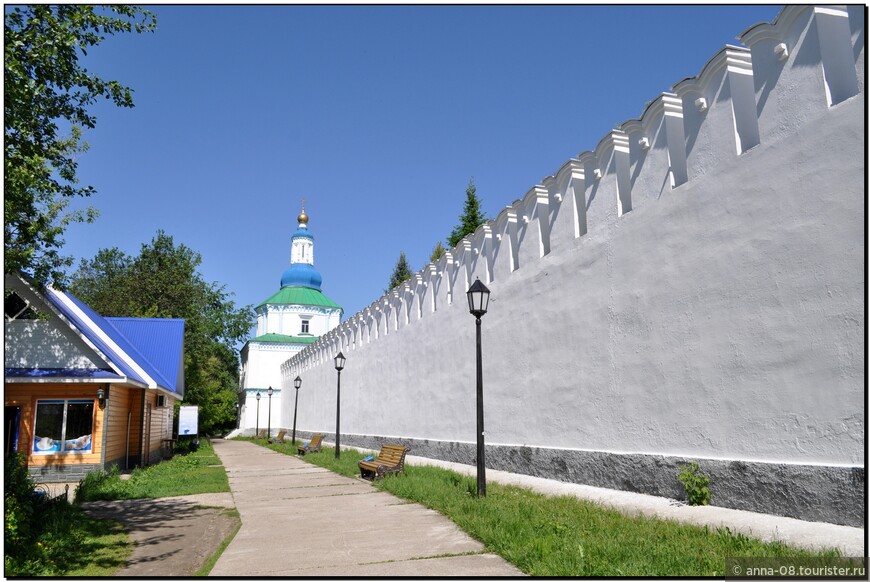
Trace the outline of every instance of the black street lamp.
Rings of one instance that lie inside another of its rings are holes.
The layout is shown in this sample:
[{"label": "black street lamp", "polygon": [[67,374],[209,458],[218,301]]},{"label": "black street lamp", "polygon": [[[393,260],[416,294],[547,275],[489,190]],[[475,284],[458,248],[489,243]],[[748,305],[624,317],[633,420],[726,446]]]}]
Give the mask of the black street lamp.
[{"label": "black street lamp", "polygon": [[259,437],[258,436],[259,428],[259,402],[261,398],[261,395],[259,391],[256,394],[257,408],[256,417],[255,434],[255,438]]},{"label": "black street lamp", "polygon": [[296,442],[295,436],[296,430],[296,423],[298,403],[298,395],[302,382],[301,377],[297,376],[294,381],[294,387],[296,391],[295,401],[294,408],[294,415],[292,435],[292,446],[295,446]]},{"label": "black street lamp", "polygon": [[267,439],[271,441],[271,398],[273,393],[273,389],[270,385],[267,392],[269,398],[268,405],[268,414],[267,435]]},{"label": "black street lamp", "polygon": [[477,278],[467,292],[470,313],[476,317],[476,333],[477,411],[477,492],[479,497],[486,496],[485,458],[484,439],[483,387],[482,370],[481,327],[481,317],[487,312],[490,290],[482,283]]},{"label": "black street lamp", "polygon": [[335,368],[338,374],[337,379],[337,399],[336,422],[335,455],[336,460],[340,458],[340,375],[345,363],[346,359],[340,351],[337,356],[334,358]]}]

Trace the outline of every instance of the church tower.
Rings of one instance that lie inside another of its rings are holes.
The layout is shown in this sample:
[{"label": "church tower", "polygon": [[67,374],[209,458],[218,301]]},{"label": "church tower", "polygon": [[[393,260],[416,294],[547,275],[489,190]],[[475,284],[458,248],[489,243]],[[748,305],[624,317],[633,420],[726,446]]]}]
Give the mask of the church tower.
[{"label": "church tower", "polygon": [[[270,428],[273,434],[283,427],[281,415],[281,364],[339,324],[344,310],[321,291],[322,276],[314,267],[314,237],[308,229],[309,218],[304,207],[297,218],[298,227],[291,236],[290,265],[282,274],[278,291],[255,307],[257,317],[256,336],[247,342],[241,352],[240,389],[240,430],[251,435],[256,429]],[[269,386],[274,390],[270,399],[268,395]],[[257,421],[257,407],[261,410]],[[261,398],[256,400],[257,392]]]}]

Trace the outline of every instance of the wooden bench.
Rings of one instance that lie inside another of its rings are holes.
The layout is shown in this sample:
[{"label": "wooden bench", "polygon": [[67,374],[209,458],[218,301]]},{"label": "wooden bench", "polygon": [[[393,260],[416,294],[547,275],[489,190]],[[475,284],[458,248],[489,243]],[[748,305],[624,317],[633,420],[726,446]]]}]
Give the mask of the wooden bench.
[{"label": "wooden bench", "polygon": [[266,429],[262,429],[257,433],[256,438],[260,439],[261,438],[266,438]]},{"label": "wooden bench", "polygon": [[269,438],[268,441],[271,445],[272,444],[276,442],[278,443],[282,443],[284,442],[284,438],[286,434],[286,430],[281,430],[278,434],[276,438]]},{"label": "wooden bench", "polygon": [[388,473],[394,473],[403,472],[406,453],[411,450],[409,446],[388,444],[382,446],[380,453],[376,459],[369,461],[363,460],[358,463],[361,473],[361,477],[372,480],[382,478]]},{"label": "wooden bench", "polygon": [[298,454],[301,455],[312,452],[320,452],[323,436],[321,433],[317,433],[312,437],[311,441],[307,444],[302,446],[298,446]]}]

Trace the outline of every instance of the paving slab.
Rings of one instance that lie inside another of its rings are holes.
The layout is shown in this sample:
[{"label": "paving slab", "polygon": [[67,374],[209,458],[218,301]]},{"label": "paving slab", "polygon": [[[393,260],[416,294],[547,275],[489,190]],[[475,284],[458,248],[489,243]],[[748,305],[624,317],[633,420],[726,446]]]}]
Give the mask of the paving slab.
[{"label": "paving slab", "polygon": [[[243,524],[210,573],[214,576],[471,576],[522,576],[522,572],[495,554],[486,553],[483,545],[439,513],[373,488],[368,482],[341,476],[298,459],[243,441],[213,440],[213,445],[227,472],[235,503]],[[288,540],[304,540],[305,551],[288,551]]]}]

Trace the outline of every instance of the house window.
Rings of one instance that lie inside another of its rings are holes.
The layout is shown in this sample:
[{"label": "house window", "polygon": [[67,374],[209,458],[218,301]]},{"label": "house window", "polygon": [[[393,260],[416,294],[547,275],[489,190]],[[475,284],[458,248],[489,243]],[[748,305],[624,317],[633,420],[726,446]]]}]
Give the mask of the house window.
[{"label": "house window", "polygon": [[12,292],[4,297],[4,307],[5,319],[8,321],[12,320],[37,319],[39,314],[31,307],[27,301],[22,298],[16,293]]},{"label": "house window", "polygon": [[309,333],[309,320],[302,320],[301,325],[301,333],[305,334]]},{"label": "house window", "polygon": [[94,400],[41,400],[37,402],[33,445],[32,450],[36,453],[90,453],[92,449],[92,439],[94,419]]}]

